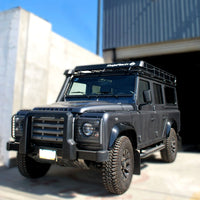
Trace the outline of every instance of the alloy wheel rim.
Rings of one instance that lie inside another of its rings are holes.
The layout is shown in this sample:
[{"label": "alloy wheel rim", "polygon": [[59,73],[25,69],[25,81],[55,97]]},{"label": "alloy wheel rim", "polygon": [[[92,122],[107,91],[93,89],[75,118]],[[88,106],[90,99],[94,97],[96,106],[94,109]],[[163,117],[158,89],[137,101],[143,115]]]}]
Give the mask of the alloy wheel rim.
[{"label": "alloy wheel rim", "polygon": [[123,177],[126,179],[129,177],[130,171],[130,166],[131,168],[130,162],[131,158],[130,160],[130,154],[128,150],[129,149],[125,149],[123,152],[123,154],[121,160],[121,169]]},{"label": "alloy wheel rim", "polygon": [[171,152],[174,153],[176,152],[176,142],[175,138],[172,138],[171,143]]}]

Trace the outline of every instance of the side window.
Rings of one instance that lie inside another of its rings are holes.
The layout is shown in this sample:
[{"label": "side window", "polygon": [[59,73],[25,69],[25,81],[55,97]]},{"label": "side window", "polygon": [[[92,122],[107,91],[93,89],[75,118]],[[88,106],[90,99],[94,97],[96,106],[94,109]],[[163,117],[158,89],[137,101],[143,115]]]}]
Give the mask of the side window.
[{"label": "side window", "polygon": [[143,92],[150,89],[150,85],[148,81],[142,80],[139,81],[139,85],[138,100],[138,104],[141,105],[139,104],[144,104],[145,102],[144,101],[144,97]]},{"label": "side window", "polygon": [[154,96],[155,104],[163,104],[163,100],[162,89],[161,85],[153,83],[155,84],[153,84]]},{"label": "side window", "polygon": [[175,88],[169,87],[165,87],[165,96],[166,104],[176,104],[176,93]]}]

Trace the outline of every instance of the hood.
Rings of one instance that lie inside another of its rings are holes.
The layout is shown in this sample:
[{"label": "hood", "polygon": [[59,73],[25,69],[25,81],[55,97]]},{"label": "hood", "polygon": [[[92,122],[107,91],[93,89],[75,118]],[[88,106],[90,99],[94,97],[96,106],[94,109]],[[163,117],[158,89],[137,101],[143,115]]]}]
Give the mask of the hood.
[{"label": "hood", "polygon": [[99,101],[70,101],[68,102],[57,102],[51,105],[34,108],[34,110],[39,110],[58,111],[69,111],[73,113],[77,113],[92,112],[99,112],[114,111],[133,110],[133,106],[129,104],[116,104],[107,102]]}]

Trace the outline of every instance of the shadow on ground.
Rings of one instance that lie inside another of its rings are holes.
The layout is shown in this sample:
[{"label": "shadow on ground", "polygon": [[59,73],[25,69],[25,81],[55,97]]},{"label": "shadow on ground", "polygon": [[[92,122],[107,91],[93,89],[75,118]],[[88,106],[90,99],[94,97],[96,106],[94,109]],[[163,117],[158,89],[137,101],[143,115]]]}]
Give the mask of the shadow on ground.
[{"label": "shadow on ground", "polygon": [[[53,165],[50,169],[46,176],[38,179],[28,179],[22,176],[21,175],[16,167],[9,169],[5,167],[0,168],[0,186],[6,187],[8,188],[12,188],[21,192],[30,193],[34,195],[47,195],[69,199],[76,198],[81,195],[87,196],[87,200],[92,199],[95,197],[109,198],[113,197],[115,199],[120,199],[120,196],[113,195],[107,192],[104,188],[101,178],[101,173],[97,171],[93,170],[85,170],[72,168],[68,168],[62,167],[55,165]],[[159,164],[164,162],[161,159],[157,158],[153,155],[141,161],[141,169],[148,167],[148,163],[157,163]]]},{"label": "shadow on ground", "polygon": [[[62,167],[55,165],[53,165],[49,171],[46,176],[39,179],[28,179],[20,175],[16,167],[12,168],[0,167],[0,189],[7,188],[12,188],[17,191],[21,192],[28,193],[35,195],[46,195],[55,196],[56,198],[73,199],[78,197],[82,195],[88,200],[97,197],[107,198],[120,199],[120,196],[117,196],[110,194],[105,190],[101,180],[101,174],[94,170],[84,170],[72,168],[68,168]],[[141,164],[141,169],[147,168],[149,164],[153,163],[154,164],[168,165],[167,163],[163,162],[161,158],[159,157],[159,153],[156,154],[144,159],[142,159]],[[199,146],[197,147],[192,146],[183,147],[183,151],[188,153],[192,152],[199,153]]]},{"label": "shadow on ground", "polygon": [[46,194],[66,198],[75,198],[78,194],[83,195],[87,195],[89,200],[93,196],[104,197],[110,197],[115,196],[110,194],[105,190],[101,180],[101,176],[98,172],[91,170],[85,170],[70,168],[66,168],[53,165],[47,174],[47,175],[39,179],[28,179],[20,175],[17,168],[10,168],[10,169],[3,167],[0,168],[0,186],[11,188],[13,188],[22,192],[31,193],[35,195],[44,195]]}]

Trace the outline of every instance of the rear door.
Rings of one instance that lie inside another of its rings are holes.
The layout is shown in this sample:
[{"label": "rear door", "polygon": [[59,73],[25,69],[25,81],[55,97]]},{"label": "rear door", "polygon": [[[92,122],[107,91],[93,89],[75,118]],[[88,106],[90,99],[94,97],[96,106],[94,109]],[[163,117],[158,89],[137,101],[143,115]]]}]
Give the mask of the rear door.
[{"label": "rear door", "polygon": [[153,99],[154,109],[156,113],[155,118],[155,131],[153,135],[154,139],[154,142],[159,141],[161,140],[163,131],[164,125],[165,122],[167,117],[167,113],[165,111],[164,101],[163,92],[163,88],[161,84],[154,82],[153,85]]}]

